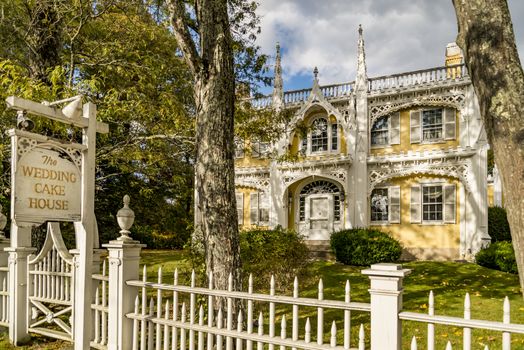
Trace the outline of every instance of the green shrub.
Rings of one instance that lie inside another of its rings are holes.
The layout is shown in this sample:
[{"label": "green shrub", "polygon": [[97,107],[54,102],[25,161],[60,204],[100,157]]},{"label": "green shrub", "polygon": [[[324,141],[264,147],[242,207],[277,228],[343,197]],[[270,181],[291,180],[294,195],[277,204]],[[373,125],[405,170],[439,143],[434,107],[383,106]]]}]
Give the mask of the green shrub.
[{"label": "green shrub", "polygon": [[182,249],[187,239],[186,235],[180,235],[175,233],[167,234],[160,233],[156,232],[151,227],[147,226],[143,226],[137,225],[132,228],[130,236],[141,243],[146,245],[148,249]]},{"label": "green shrub", "polygon": [[249,274],[253,274],[256,289],[262,288],[268,289],[271,275],[274,275],[277,290],[285,290],[292,287],[294,277],[302,275],[305,271],[304,269],[309,256],[309,251],[303,240],[303,237],[293,231],[283,229],[278,227],[274,230],[262,230],[258,229],[240,232],[240,250],[242,263],[246,278]]},{"label": "green shrub", "polygon": [[506,210],[501,207],[488,207],[488,234],[492,237],[492,242],[507,241],[511,241],[511,236],[509,224],[507,218]]},{"label": "green shrub", "polygon": [[337,261],[347,265],[361,266],[365,266],[377,263],[386,262],[393,262],[398,260],[401,256],[402,248],[399,242],[385,233],[374,229],[354,229],[344,230],[336,232],[331,235],[331,247],[335,255]]},{"label": "green shrub", "polygon": [[502,241],[493,243],[487,248],[480,251],[475,256],[477,264],[488,268],[500,270],[506,272],[517,274],[518,272],[515,257],[514,250],[511,242]]}]

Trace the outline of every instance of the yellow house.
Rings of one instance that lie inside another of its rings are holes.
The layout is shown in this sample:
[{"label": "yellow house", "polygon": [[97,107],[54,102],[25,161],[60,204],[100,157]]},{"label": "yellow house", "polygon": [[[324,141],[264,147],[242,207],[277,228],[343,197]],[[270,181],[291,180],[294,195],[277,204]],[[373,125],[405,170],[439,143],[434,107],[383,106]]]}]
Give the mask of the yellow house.
[{"label": "yellow house", "polygon": [[[288,132],[272,145],[257,143],[243,144],[237,153],[236,170],[237,206],[240,225],[272,227],[279,225],[301,232],[310,243],[327,243],[333,231],[355,227],[376,227],[389,233],[402,243],[405,258],[432,259],[468,259],[490,240],[487,230],[487,143],[480,116],[478,103],[459,48],[454,43],[447,46],[445,66],[373,78],[367,78],[362,29],[359,29],[356,81],[321,87],[316,67],[312,88],[295,91],[283,91],[280,51],[278,45],[275,69],[275,85],[272,95],[251,101],[256,108],[288,109],[294,116],[286,127]],[[278,162],[276,158],[288,153],[298,156],[295,162]],[[300,131],[303,125],[307,126],[307,132]]]}]

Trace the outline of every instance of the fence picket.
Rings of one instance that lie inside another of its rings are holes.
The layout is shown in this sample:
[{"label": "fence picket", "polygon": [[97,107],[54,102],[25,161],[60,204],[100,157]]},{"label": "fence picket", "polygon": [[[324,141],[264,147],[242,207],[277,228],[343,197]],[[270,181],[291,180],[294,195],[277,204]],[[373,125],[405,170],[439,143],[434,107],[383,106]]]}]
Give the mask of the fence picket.
[{"label": "fence picket", "polygon": [[[293,304],[292,309],[292,340],[297,342],[298,338],[299,318],[299,311],[298,306],[297,304]],[[295,275],[293,286],[293,297],[297,299],[298,299],[299,295],[299,292],[298,279]],[[296,347],[293,347],[292,350],[296,350]]]},{"label": "fence picket", "polygon": [[[504,300],[503,307],[503,323],[508,324],[510,323],[510,305],[508,297],[506,296]],[[508,332],[503,332],[502,337],[502,350],[510,350],[511,348],[511,334]]]},{"label": "fence picket", "polygon": [[[219,330],[223,328],[223,316],[222,309],[219,309],[217,316],[217,327]],[[222,350],[223,348],[223,336],[220,334],[218,334],[217,337],[217,350]]]},{"label": "fence picket", "polygon": [[[275,303],[270,301],[269,306],[269,336],[274,338],[275,334]],[[273,275],[271,276],[270,285],[270,296],[274,296],[275,294],[275,280]],[[269,350],[274,350],[274,346],[273,344],[269,344]]]},{"label": "fence picket", "polygon": [[[196,301],[196,297],[195,293],[190,293],[190,298],[189,317],[189,321],[190,325],[194,325],[195,323],[195,313]],[[195,350],[194,343],[195,338],[194,340],[195,335],[194,334],[194,330],[191,328],[189,331],[189,350]],[[195,272],[196,271],[192,270],[191,277],[191,288],[194,288],[196,279]]]},{"label": "fence picket", "polygon": [[336,335],[337,333],[336,322],[334,321],[333,320],[331,329],[330,346],[332,347],[336,347],[337,341]]},{"label": "fence picket", "polygon": [[[463,349],[466,350],[471,350],[471,328],[464,327],[463,332]],[[467,320],[471,319],[471,306],[470,297],[469,293],[466,293],[465,297],[464,306],[464,319],[468,319]]]},{"label": "fence picket", "polygon": [[[214,299],[212,295],[208,295],[208,327],[212,327],[213,325],[214,313]],[[213,349],[213,334],[208,332],[207,337],[207,349]],[[208,286],[209,290],[213,290],[213,273],[211,270],[209,273],[208,284]]]},{"label": "fence picket", "polygon": [[417,350],[417,341],[415,336],[412,337],[412,338],[410,350]]},{"label": "fence picket", "polygon": [[[258,324],[258,335],[261,336],[264,334],[263,331],[263,321],[264,321],[262,312],[259,313]],[[257,350],[263,350],[263,343],[259,341],[258,343],[257,341]]]},{"label": "fence picket", "polygon": [[[233,329],[233,310],[232,299],[231,297],[227,297],[227,330],[230,331]],[[226,339],[226,350],[232,350],[233,345],[233,341],[231,336],[227,336]],[[232,275],[230,272],[228,279],[228,291],[231,292],[233,288],[233,282]]]},{"label": "fence picket", "polygon": [[[178,292],[174,290],[173,295],[173,320],[176,321],[178,320]],[[171,350],[177,350],[178,342],[178,334],[177,327],[173,325],[172,330],[172,344]],[[173,285],[176,286],[178,285],[178,270],[176,267],[174,274]]]},{"label": "fence picket", "polygon": [[[317,344],[322,345],[323,343],[323,325],[324,321],[323,314],[323,308],[318,306],[317,311]],[[318,300],[323,300],[323,282],[321,278],[320,278],[318,286]]]},{"label": "fence picket", "polygon": [[[351,314],[350,310],[346,309],[344,312],[344,348],[345,350],[349,350],[350,346],[350,340],[351,318]],[[345,301],[346,303],[350,303],[350,284],[349,280],[346,281],[345,290]]]},{"label": "fence picket", "polygon": [[[241,310],[238,311],[237,326],[237,331],[239,334],[242,333],[243,323],[243,315]],[[235,350],[242,350],[242,345],[243,341],[242,338],[238,337],[237,336],[236,342],[236,346]]]},{"label": "fence picket", "polygon": [[360,325],[359,334],[359,341],[358,350],[365,350],[365,337],[364,328],[363,324]]},{"label": "fence picket", "polygon": [[94,342],[96,343],[100,342],[100,312],[98,308],[99,304],[99,288],[97,287],[95,291],[95,307],[96,305],[94,312]]},{"label": "fence picket", "polygon": [[[427,339],[427,346],[428,350],[434,350],[435,338],[435,325],[432,323],[428,323],[427,330],[428,328]],[[433,291],[430,291],[428,305],[428,313],[430,316],[434,316],[434,295]]]},{"label": "fence picket", "polygon": [[309,316],[306,320],[305,329],[305,337],[304,339],[305,343],[310,343],[311,341],[311,325]]},{"label": "fence picket", "polygon": [[149,350],[153,350],[154,346],[154,336],[155,326],[152,320],[152,319],[154,315],[155,304],[153,296],[152,298],[151,296],[149,305],[148,324],[148,334],[147,349]]},{"label": "fence picket", "polygon": [[[169,327],[166,322],[166,324],[164,326],[163,335],[164,333],[163,350],[169,350],[170,338],[170,334]],[[170,308],[169,299],[167,299],[165,303],[164,318],[165,321],[167,322],[169,319],[169,312]]]},{"label": "fence picket", "polygon": [[[157,314],[156,316],[159,320],[162,316],[162,308],[161,310],[162,302],[162,291],[161,289],[157,289]],[[161,345],[162,337],[161,332],[162,332],[160,323],[156,323],[156,345],[155,349],[157,350],[161,350]],[[162,267],[159,267],[157,271],[157,280],[158,284],[162,284]]]},{"label": "fence picket", "polygon": [[[281,321],[281,339],[286,339],[287,334],[286,328],[287,326],[286,319],[285,315],[283,315]],[[281,345],[280,348],[280,350],[285,350],[285,346]]]},{"label": "fence picket", "polygon": [[[253,302],[252,300],[248,300],[247,305],[247,333],[252,335],[253,331]],[[248,280],[248,293],[251,294],[253,293],[253,278],[252,274],[250,274]],[[246,342],[246,349],[248,350],[252,350],[253,348],[253,341],[249,339]]]},{"label": "fence picket", "polygon": [[[133,335],[132,346],[132,350],[138,350],[138,344],[139,324],[139,320],[135,318],[134,320],[133,318]],[[138,294],[135,299],[135,303],[134,310],[135,315],[139,314],[139,299]]]},{"label": "fence picket", "polygon": [[446,347],[446,349],[444,350],[452,350],[452,346],[450,341],[448,341]]},{"label": "fence picket", "polygon": [[[201,331],[199,331],[197,337],[198,335],[198,345],[197,343],[198,350],[204,350],[204,333]],[[200,305],[199,312],[199,320],[198,322],[199,326],[203,326],[204,324],[204,309],[202,305]]]},{"label": "fence picket", "polygon": [[[181,328],[180,331],[180,350],[185,350],[186,346],[186,333],[185,328]],[[186,321],[186,306],[185,302],[183,302],[181,308],[181,323],[185,323]]]}]

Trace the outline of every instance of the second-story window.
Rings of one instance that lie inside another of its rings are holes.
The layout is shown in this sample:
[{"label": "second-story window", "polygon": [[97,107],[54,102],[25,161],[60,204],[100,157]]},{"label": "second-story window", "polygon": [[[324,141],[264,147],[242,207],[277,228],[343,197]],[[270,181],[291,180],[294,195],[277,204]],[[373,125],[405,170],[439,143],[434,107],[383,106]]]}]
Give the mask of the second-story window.
[{"label": "second-story window", "polygon": [[456,140],[457,126],[456,110],[453,108],[429,108],[427,109],[410,111],[410,137],[411,143],[435,143],[444,142],[448,140]]},{"label": "second-story window", "polygon": [[442,115],[442,109],[431,109],[422,111],[422,140],[427,140],[429,141],[442,139],[443,124]]},{"label": "second-story window", "polygon": [[389,144],[389,116],[384,116],[379,118],[378,118],[371,128],[371,145],[376,146],[380,145],[380,146]]},{"label": "second-story window", "polygon": [[329,140],[328,133],[328,123],[326,119],[322,118],[317,118],[313,123],[311,129],[311,153],[328,151],[328,144]]},{"label": "second-story window", "polygon": [[327,153],[333,153],[339,151],[339,130],[337,122],[330,122],[326,117],[319,117],[314,119],[311,125],[307,138],[302,139],[300,142],[300,152],[305,155],[309,155]]}]

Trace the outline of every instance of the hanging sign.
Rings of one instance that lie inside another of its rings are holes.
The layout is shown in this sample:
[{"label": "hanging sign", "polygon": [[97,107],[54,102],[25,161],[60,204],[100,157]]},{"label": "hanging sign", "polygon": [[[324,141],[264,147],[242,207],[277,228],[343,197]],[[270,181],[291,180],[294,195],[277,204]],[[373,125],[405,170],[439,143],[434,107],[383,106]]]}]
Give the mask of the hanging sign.
[{"label": "hanging sign", "polygon": [[42,222],[47,221],[79,221],[81,214],[81,178],[79,169],[67,154],[57,150],[37,147],[31,149],[21,156],[17,162],[15,173],[15,195],[14,212],[16,221]]}]

